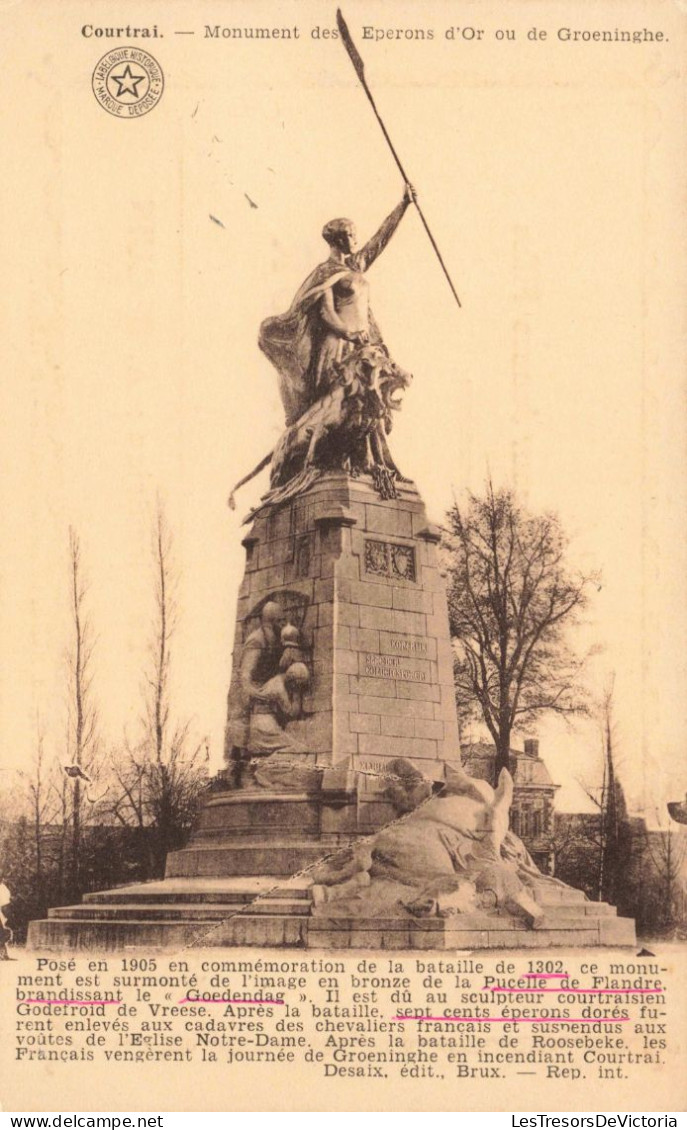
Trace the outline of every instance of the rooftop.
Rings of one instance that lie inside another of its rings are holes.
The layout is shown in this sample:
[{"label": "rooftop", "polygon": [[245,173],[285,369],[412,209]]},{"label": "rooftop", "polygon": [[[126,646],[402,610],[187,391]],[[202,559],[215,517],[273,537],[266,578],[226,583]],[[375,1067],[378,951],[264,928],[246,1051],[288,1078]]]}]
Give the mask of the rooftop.
[{"label": "rooftop", "polygon": [[[539,756],[538,747],[534,752],[531,747],[526,750],[509,749],[514,771],[513,778],[516,785],[532,785],[556,788],[545,764]],[[490,777],[489,767],[495,756],[495,746],[486,742],[478,742],[461,745],[462,760],[476,775]],[[479,771],[483,768],[484,774]]]}]

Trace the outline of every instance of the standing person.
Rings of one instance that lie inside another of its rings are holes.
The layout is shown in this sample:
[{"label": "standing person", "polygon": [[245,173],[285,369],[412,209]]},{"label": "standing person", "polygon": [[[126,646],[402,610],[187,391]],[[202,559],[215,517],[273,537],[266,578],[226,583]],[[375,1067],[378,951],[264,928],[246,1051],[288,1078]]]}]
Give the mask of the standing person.
[{"label": "standing person", "polygon": [[12,941],[13,933],[8,924],[4,911],[11,901],[11,892],[4,882],[0,882],[0,960],[11,960],[7,948],[7,944]]}]

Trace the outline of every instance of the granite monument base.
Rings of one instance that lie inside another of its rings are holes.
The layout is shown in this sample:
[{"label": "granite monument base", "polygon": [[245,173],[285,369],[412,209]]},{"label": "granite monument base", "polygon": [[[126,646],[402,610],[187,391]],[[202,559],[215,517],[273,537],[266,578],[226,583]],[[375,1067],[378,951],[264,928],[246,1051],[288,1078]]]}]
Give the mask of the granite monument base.
[{"label": "granite monument base", "polygon": [[606,904],[587,902],[581,892],[568,888],[564,898],[554,898],[549,891],[539,896],[546,915],[535,931],[521,921],[504,913],[457,915],[446,918],[414,918],[405,913],[386,918],[328,917],[326,906],[313,913],[311,882],[306,877],[275,881],[264,876],[259,878],[213,879],[170,879],[86,895],[79,906],[51,908],[48,919],[31,923],[27,948],[39,951],[89,950],[108,951],[237,946],[308,948],[336,950],[429,950],[628,946],[636,945],[634,921],[617,916],[614,908]]}]

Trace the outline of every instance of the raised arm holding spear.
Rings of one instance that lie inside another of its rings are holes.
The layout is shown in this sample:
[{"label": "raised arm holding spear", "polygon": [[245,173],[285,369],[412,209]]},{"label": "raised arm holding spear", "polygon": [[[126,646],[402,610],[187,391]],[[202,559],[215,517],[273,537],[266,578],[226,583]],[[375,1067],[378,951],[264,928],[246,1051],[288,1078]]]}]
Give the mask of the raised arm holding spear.
[{"label": "raised arm holding spear", "polygon": [[[366,80],[363,61],[354,44],[341,10],[337,9],[336,19],[342,41],[358,78],[369,101],[393,157],[405,183],[409,184],[409,179],[393,144]],[[413,196],[414,203],[426,232],[444,273],[458,306],[461,306],[460,300],[437,245],[417,198]]]},{"label": "raised arm holding spear", "polygon": [[[279,503],[308,488],[318,467],[346,469],[355,474],[369,472],[384,497],[394,497],[394,479],[403,479],[386,444],[392,412],[401,405],[391,393],[407,387],[411,378],[391,360],[369,305],[366,271],[387,246],[409,205],[414,204],[459,307],[461,303],[423,213],[366,82],[363,64],[339,9],[337,19],[342,40],[404,180],[404,197],[362,248],[358,247],[355,226],[349,219],[337,218],[326,224],[321,234],[330,248],[329,258],[308,275],[286,313],[265,319],[260,327],[259,344],[278,372],[287,428],[276,448],[236,484],[235,491],[270,463],[270,491],[263,499],[263,504]],[[359,390],[354,398],[349,394],[354,387]],[[228,504],[233,507],[233,491]]]}]

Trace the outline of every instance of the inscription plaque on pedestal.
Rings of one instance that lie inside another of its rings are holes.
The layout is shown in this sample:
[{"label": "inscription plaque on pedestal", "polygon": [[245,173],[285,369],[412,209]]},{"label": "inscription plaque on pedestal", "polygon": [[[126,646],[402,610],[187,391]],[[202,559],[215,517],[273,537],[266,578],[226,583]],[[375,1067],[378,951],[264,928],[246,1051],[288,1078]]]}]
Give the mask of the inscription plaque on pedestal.
[{"label": "inscription plaque on pedestal", "polygon": [[412,660],[394,656],[366,654],[364,662],[363,675],[370,677],[388,679],[397,679],[409,682],[413,681],[428,682],[428,674],[426,670],[412,666]]}]

